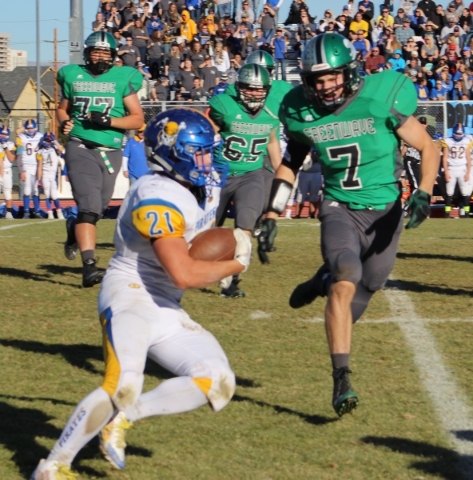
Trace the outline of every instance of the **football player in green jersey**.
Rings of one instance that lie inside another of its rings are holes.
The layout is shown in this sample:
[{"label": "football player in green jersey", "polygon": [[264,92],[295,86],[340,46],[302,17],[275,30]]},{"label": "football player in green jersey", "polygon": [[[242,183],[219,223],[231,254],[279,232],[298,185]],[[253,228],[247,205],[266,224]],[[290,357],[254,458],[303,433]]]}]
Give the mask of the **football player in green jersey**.
[{"label": "football player in green jersey", "polygon": [[96,224],[111,199],[122,160],[122,142],[125,130],[140,128],[144,122],[144,115],[136,93],[142,86],[142,74],[132,67],[113,67],[117,52],[117,42],[110,33],[99,31],[93,33],[86,39],[84,53],[85,65],[66,65],[58,73],[57,79],[62,91],[62,98],[57,110],[57,116],[63,133],[70,136],[66,149],[65,159],[73,195],[79,210],[77,218],[66,220],[67,238],[65,245],[65,256],[70,260],[74,259],[79,248],[83,264],[83,287],[90,287],[101,282],[104,272],[97,269],[95,256],[96,234]]},{"label": "football player in green jersey", "polygon": [[[229,174],[226,186],[222,189],[219,207],[217,211],[217,225],[223,224],[229,205],[233,199],[235,209],[235,225],[251,236],[257,220],[262,213],[264,200],[264,179],[262,173],[264,158],[268,153],[275,168],[281,163],[281,155],[277,132],[280,123],[278,113],[281,98],[273,95],[270,75],[264,67],[256,64],[246,64],[239,71],[235,89],[228,93],[228,88],[223,94],[213,97],[209,103],[210,108],[209,115],[219,128],[224,144],[221,160],[229,165]],[[245,296],[244,292],[238,288],[239,278],[222,283],[222,296],[235,298]]]},{"label": "football player in green jersey", "polygon": [[[263,171],[262,171],[264,179],[265,197],[264,199],[263,214],[267,212],[271,187],[275,172],[279,165],[274,165],[271,161],[267,153],[264,157]],[[246,64],[257,64],[265,68],[266,68],[272,77],[275,66],[274,58],[267,52],[263,50],[254,50],[246,59]],[[271,85],[271,97],[282,99],[293,87],[288,81],[273,79]],[[235,84],[228,86],[225,92],[231,95],[236,93]],[[257,222],[255,233],[260,230],[262,217]],[[278,140],[280,140],[280,129],[276,129]]]},{"label": "football player in green jersey", "polygon": [[347,39],[336,33],[327,33],[311,39],[306,45],[302,58],[302,85],[289,92],[282,101],[280,116],[289,137],[287,150],[273,184],[268,215],[263,224],[258,251],[261,261],[267,262],[267,252],[271,251],[276,233],[276,218],[284,210],[297,172],[310,148],[314,148],[322,165],[325,183],[324,197],[319,216],[322,223],[321,242],[324,264],[312,279],[297,286],[290,297],[290,307],[299,308],[310,303],[320,296],[328,296],[325,312],[326,333],[332,360],[334,385],[332,405],[339,416],[357,407],[358,397],[351,387],[349,364],[353,323],[360,318],[374,292],[383,287],[392,269],[403,222],[399,178],[403,167],[399,147],[401,139],[420,151],[422,177],[419,187],[410,198],[411,218],[406,228],[416,228],[430,214],[430,196],[439,166],[439,152],[424,128],[412,115],[416,108],[416,93],[412,83],[407,77],[392,71],[386,71],[363,79],[359,76],[355,50]]}]

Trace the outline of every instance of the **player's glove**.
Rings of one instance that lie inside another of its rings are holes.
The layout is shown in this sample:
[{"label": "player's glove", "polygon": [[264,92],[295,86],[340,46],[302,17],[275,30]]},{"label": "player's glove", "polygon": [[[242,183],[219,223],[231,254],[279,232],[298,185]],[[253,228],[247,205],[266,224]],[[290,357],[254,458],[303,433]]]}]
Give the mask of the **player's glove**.
[{"label": "player's glove", "polygon": [[235,250],[234,259],[236,260],[244,266],[243,273],[248,269],[251,259],[252,246],[250,237],[242,230],[239,228],[235,228],[233,232],[236,242],[236,246]]},{"label": "player's glove", "polygon": [[267,253],[274,250],[273,246],[275,238],[277,234],[277,224],[275,219],[265,218],[262,223],[261,232],[259,236],[257,237],[258,241],[258,255],[260,260],[262,264],[270,263]]},{"label": "player's glove", "polygon": [[7,141],[9,142],[6,142],[6,149],[8,149],[10,151],[14,152],[16,149],[15,143],[11,141]]},{"label": "player's glove", "polygon": [[91,122],[103,128],[110,128],[111,126],[111,117],[105,114],[106,113],[98,112],[95,111],[90,113],[89,118]]},{"label": "player's glove", "polygon": [[411,210],[411,217],[407,225],[406,224],[406,229],[415,228],[419,226],[430,214],[430,202],[431,196],[423,190],[418,189],[414,191],[406,202],[404,208],[406,210]]}]

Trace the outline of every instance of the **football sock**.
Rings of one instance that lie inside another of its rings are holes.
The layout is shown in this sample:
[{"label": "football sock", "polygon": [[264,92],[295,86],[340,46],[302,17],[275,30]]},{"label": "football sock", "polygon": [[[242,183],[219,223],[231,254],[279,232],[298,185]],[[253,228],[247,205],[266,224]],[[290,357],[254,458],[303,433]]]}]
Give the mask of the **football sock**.
[{"label": "football sock", "polygon": [[52,208],[51,202],[50,198],[46,198],[46,205],[47,211],[50,211]]},{"label": "football sock", "polygon": [[344,367],[348,367],[349,365],[350,354],[333,354],[331,355],[332,365],[333,369],[336,369]]},{"label": "football sock", "polygon": [[24,210],[25,212],[29,212],[30,208],[30,196],[28,196],[24,195],[23,198]]},{"label": "football sock", "polygon": [[154,389],[141,395],[135,404],[125,411],[126,418],[131,422],[154,415],[165,415],[181,413],[196,409],[208,403],[207,397],[190,377],[184,376],[170,379],[163,382]]},{"label": "football sock", "polygon": [[54,200],[54,202],[56,209],[61,209],[60,202],[59,198],[58,198]]},{"label": "football sock", "polygon": [[55,460],[63,465],[70,466],[74,458],[77,454],[91,439],[95,437],[111,418],[113,414],[113,404],[108,394],[101,388],[97,388],[80,402],[72,415],[58,440],[48,456],[48,460]]},{"label": "football sock", "polygon": [[465,211],[465,212],[469,212],[470,208],[469,202],[470,198],[469,196],[463,196],[462,199],[462,205]]},{"label": "football sock", "polygon": [[82,252],[81,251],[81,255],[82,261],[83,263],[90,259],[95,260],[95,255],[94,250],[86,250]]},{"label": "football sock", "polygon": [[7,212],[13,213],[11,212],[13,212],[13,208],[8,208],[7,206]]},{"label": "football sock", "polygon": [[39,212],[40,210],[40,200],[39,196],[35,195],[33,197],[34,210],[35,212]]}]

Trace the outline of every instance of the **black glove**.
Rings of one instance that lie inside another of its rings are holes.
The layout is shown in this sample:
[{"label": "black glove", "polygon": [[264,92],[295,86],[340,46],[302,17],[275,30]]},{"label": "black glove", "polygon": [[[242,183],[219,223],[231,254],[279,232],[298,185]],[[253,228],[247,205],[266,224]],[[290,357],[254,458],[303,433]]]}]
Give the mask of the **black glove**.
[{"label": "black glove", "polygon": [[90,113],[89,118],[91,122],[103,128],[110,128],[111,126],[111,117],[105,114],[106,113],[98,112],[95,111]]},{"label": "black glove", "polygon": [[262,223],[261,232],[258,237],[258,255],[260,260],[262,264],[270,263],[267,253],[268,252],[274,251],[273,243],[277,234],[277,224],[275,219],[265,218]]},{"label": "black glove", "polygon": [[411,209],[411,217],[407,225],[406,224],[406,229],[415,228],[419,226],[430,214],[430,204],[431,196],[423,190],[418,189],[414,191],[406,202],[404,208],[406,211]]}]

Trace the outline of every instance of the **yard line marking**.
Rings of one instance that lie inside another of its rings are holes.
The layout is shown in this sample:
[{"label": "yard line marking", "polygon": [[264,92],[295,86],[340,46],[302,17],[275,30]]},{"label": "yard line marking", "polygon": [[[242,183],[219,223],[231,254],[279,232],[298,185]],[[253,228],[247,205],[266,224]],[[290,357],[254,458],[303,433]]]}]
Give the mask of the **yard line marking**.
[{"label": "yard line marking", "polygon": [[473,432],[473,416],[466,397],[460,390],[449,370],[443,362],[440,354],[437,349],[435,339],[427,327],[427,322],[416,316],[415,308],[407,293],[401,290],[403,284],[399,281],[399,288],[394,287],[383,291],[390,303],[392,315],[404,320],[398,322],[407,342],[412,349],[415,363],[420,373],[420,377],[423,384],[430,396],[435,410],[440,421],[446,431],[455,451],[459,454],[458,467],[466,479],[471,479],[473,475],[473,442],[461,438],[467,432]]},{"label": "yard line marking", "polygon": [[[473,318],[449,318],[451,319],[443,318],[417,318],[417,320],[427,324],[431,323],[434,324],[451,323],[458,322],[473,323]],[[370,324],[402,323],[411,322],[407,319],[397,318],[392,318],[372,319],[368,319],[364,320],[362,319],[357,322],[357,325]],[[325,318],[315,317],[314,318],[304,319],[296,319],[299,321],[307,323],[323,323]]]},{"label": "yard line marking", "polygon": [[57,222],[56,218],[53,220],[44,220],[40,222],[32,222],[20,224],[16,224],[2,227],[0,227],[0,231],[23,227],[26,226],[39,225],[43,225],[48,223]]},{"label": "yard line marking", "polygon": [[251,313],[250,318],[251,320],[262,319],[270,318],[271,316],[271,314],[263,311],[258,310]]}]

